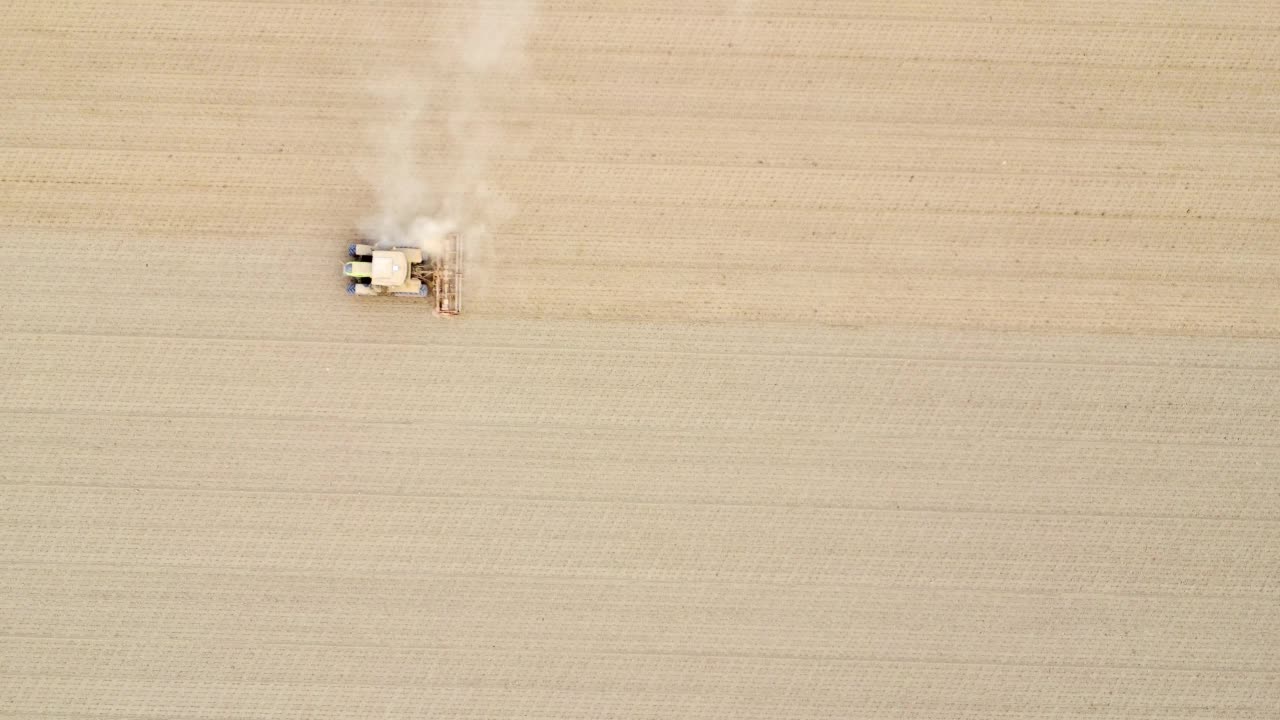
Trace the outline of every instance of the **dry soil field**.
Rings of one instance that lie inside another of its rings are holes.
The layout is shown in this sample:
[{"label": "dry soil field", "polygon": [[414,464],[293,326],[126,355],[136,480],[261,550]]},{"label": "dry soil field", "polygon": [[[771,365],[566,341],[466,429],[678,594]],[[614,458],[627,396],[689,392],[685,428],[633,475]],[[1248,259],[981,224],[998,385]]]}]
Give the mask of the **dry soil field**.
[{"label": "dry soil field", "polygon": [[[477,4],[474,0],[8,0],[0,27],[0,243],[8,267],[0,303],[0,717],[63,720],[451,718],[1278,718],[1280,699],[1280,7],[1269,1],[639,0]],[[440,188],[482,179],[504,201],[466,316],[442,322],[417,303],[348,298],[337,268],[356,223],[373,211],[394,123],[406,167]],[[462,37],[506,33],[501,56],[478,75]],[[377,87],[420,88],[421,112],[396,115]]]}]

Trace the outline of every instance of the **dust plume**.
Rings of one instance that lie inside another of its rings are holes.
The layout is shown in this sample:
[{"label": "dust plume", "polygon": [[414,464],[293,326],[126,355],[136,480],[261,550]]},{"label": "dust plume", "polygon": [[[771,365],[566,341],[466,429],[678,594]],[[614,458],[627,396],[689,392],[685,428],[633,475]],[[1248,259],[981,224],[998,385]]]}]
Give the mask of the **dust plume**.
[{"label": "dust plume", "polygon": [[[432,254],[440,250],[446,234],[457,231],[462,239],[463,263],[471,298],[488,284],[493,262],[493,232],[515,209],[500,197],[492,181],[492,162],[506,144],[501,126],[490,108],[498,101],[509,100],[521,90],[526,67],[525,44],[534,20],[535,0],[476,0],[462,16],[443,26],[425,69],[415,72],[400,72],[379,80],[370,88],[375,101],[373,115],[382,119],[370,126],[370,138],[379,160],[369,178],[376,196],[376,211],[358,225],[362,235],[378,247],[413,246]],[[423,138],[430,141],[433,152],[423,152]]]}]

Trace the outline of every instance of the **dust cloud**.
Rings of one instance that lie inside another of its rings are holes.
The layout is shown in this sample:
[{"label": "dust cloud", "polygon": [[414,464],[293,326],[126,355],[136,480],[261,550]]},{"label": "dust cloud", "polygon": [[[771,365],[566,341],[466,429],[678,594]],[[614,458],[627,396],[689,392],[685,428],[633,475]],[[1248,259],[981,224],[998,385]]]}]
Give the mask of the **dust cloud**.
[{"label": "dust cloud", "polygon": [[[447,233],[458,232],[462,240],[463,265],[471,300],[491,283],[494,230],[514,213],[514,207],[500,196],[492,181],[492,162],[505,143],[501,125],[487,109],[495,100],[512,97],[526,72],[526,41],[535,19],[535,0],[476,0],[461,16],[443,21],[435,47],[421,70],[400,71],[379,79],[371,86],[373,122],[368,135],[378,160],[369,177],[376,200],[376,211],[359,222],[360,233],[377,247],[420,247],[429,255],[440,251]],[[438,150],[426,154],[420,139],[430,137]]]}]

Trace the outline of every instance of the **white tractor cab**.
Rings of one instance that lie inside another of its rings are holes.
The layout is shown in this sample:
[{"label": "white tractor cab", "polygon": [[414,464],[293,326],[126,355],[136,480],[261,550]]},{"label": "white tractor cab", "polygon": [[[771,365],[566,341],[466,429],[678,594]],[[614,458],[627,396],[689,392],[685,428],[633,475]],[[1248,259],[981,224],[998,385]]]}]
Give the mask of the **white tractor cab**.
[{"label": "white tractor cab", "polygon": [[348,288],[348,293],[356,295],[390,295],[420,297],[428,297],[430,287],[422,280],[428,273],[428,269],[422,267],[423,259],[422,250],[414,248],[397,248],[389,250],[374,250],[371,245],[353,244],[348,248],[353,260],[345,263],[343,267],[344,275],[355,280]]}]

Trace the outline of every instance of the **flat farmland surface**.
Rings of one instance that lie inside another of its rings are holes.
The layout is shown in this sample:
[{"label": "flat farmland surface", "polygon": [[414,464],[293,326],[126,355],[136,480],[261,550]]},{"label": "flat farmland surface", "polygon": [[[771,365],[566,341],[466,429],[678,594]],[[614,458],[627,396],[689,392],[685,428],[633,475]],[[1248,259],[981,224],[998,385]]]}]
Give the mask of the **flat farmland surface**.
[{"label": "flat farmland surface", "polygon": [[[1277,718],[1280,707],[1280,8],[1271,2],[992,2],[789,0],[504,3],[311,0],[10,1],[0,33],[0,248],[9,264],[0,307],[0,719],[113,720],[288,718]],[[347,297],[338,268],[357,222],[375,208],[376,129],[389,112],[371,91],[391,77],[422,89],[406,162],[436,187],[476,172],[502,203],[462,318],[437,321],[421,303]],[[483,36],[509,33],[508,54],[481,78],[467,69],[487,42],[462,42],[478,21]]]}]

